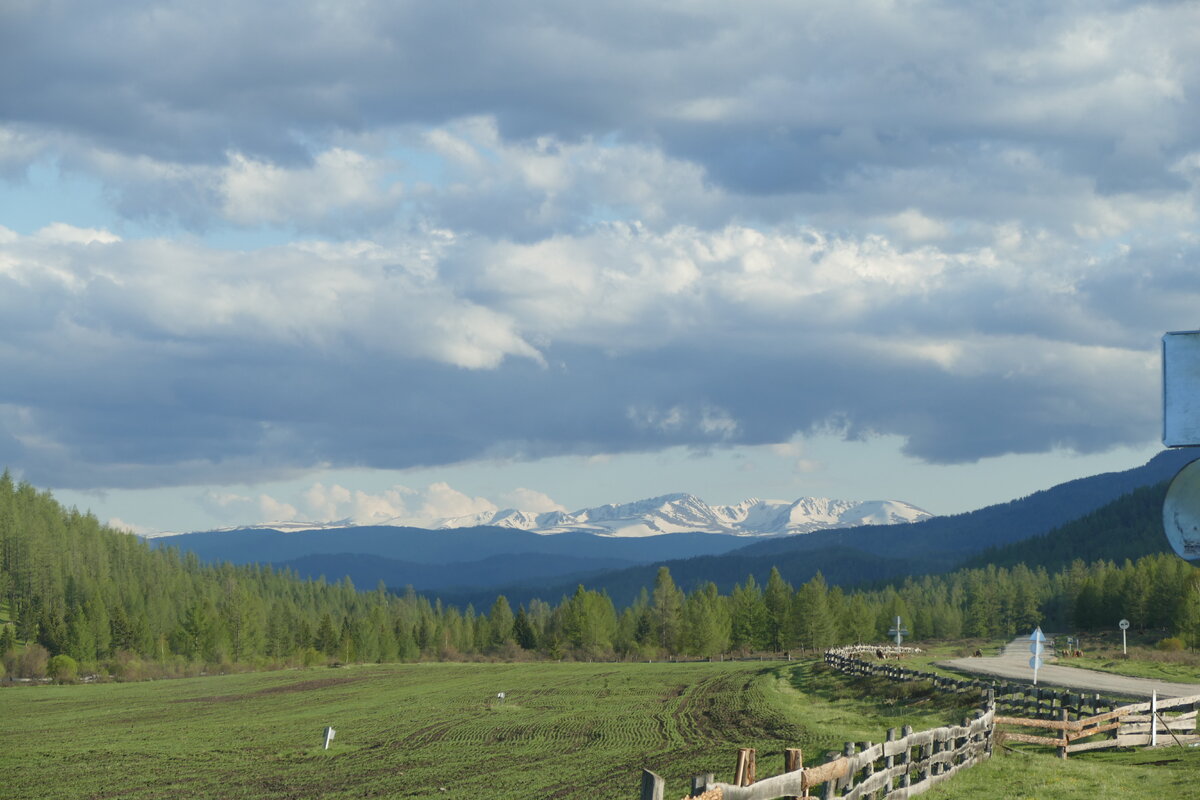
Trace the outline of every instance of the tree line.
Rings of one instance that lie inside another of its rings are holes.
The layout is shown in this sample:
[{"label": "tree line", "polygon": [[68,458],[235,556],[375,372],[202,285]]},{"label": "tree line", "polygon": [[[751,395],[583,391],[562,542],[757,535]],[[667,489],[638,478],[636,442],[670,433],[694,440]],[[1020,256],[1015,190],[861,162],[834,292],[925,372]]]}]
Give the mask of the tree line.
[{"label": "tree line", "polygon": [[774,568],[763,584],[750,575],[725,595],[711,582],[683,589],[664,566],[630,606],[618,608],[607,594],[581,586],[555,602],[535,600],[514,609],[502,595],[487,609],[451,607],[412,591],[358,590],[348,578],[333,582],[300,580],[294,573],[265,566],[210,565],[171,549],[152,549],[138,537],[106,528],[91,515],[64,509],[49,495],[4,474],[0,479],[0,621],[0,654],[8,674],[28,675],[43,671],[55,656],[86,670],[125,677],[298,664],[480,658],[621,658],[704,657],[733,652],[814,650],[845,643],[881,641],[898,615],[915,639],[1012,636],[1037,626],[1081,631],[1111,628],[1123,616],[1136,627],[1180,637],[1192,648],[1200,648],[1200,570],[1168,554],[1121,563],[1077,561],[1054,572],[1019,564],[1009,567],[986,566],[908,580],[868,590],[827,585],[821,574],[795,588]]}]

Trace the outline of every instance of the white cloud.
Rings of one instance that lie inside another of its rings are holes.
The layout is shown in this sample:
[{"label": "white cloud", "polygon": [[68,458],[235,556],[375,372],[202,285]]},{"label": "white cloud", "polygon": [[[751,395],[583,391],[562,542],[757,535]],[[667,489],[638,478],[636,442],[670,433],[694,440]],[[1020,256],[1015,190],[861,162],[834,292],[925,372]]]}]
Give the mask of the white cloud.
[{"label": "white cloud", "polygon": [[126,522],[118,517],[111,517],[107,522],[108,527],[134,534],[145,534],[155,532],[153,529],[138,525]]},{"label": "white cloud", "polygon": [[[1042,5],[1014,18],[985,5],[870,3],[706,5],[602,4],[588,10],[538,0],[519,9],[487,7],[464,19],[429,1],[329,9],[303,1],[281,19],[273,5],[145,8],[120,1],[62,16],[38,7],[13,19],[0,73],[23,76],[5,95],[10,114],[0,130],[0,197],[18,213],[0,231],[0,370],[10,377],[0,403],[0,457],[59,481],[173,482],[200,475],[243,480],[351,463],[400,469],[470,460],[772,442],[840,419],[848,435],[897,434],[924,458],[950,460],[1068,446],[1087,450],[1143,439],[1154,372],[1145,366],[1162,329],[1189,326],[1200,291],[1195,271],[1200,185],[1192,97],[1200,86],[1200,10],[1188,4]],[[448,488],[363,494],[335,485],[291,501],[229,500],[258,514],[304,509],[324,517],[406,517],[491,504]],[[283,245],[242,246],[260,233]],[[128,36],[96,37],[100,22]],[[91,202],[75,186],[99,187]]]},{"label": "white cloud", "polygon": [[294,521],[300,518],[296,509],[293,505],[264,493],[253,496],[207,489],[200,497],[200,503],[216,518],[235,524],[243,524]]},{"label": "white cloud", "polygon": [[349,212],[356,214],[385,212],[396,204],[401,194],[399,184],[384,185],[390,165],[343,148],[333,148],[317,154],[312,165],[290,169],[235,153],[229,154],[229,163],[220,173],[220,190],[224,200],[221,212],[225,219],[240,225],[273,224],[277,225],[318,226],[332,213]]},{"label": "white cloud", "polygon": [[264,522],[271,521],[292,521],[297,519],[298,512],[295,507],[265,494],[260,494],[257,499],[260,520]]},{"label": "white cloud", "polygon": [[84,245],[96,243],[101,244],[111,244],[122,241],[120,237],[106,230],[90,228],[81,228],[66,223],[56,222],[39,229],[33,236],[37,239],[51,244]]},{"label": "white cloud", "polygon": [[483,512],[493,512],[499,510],[496,504],[484,497],[472,497],[453,488],[444,482],[435,482],[427,487],[422,497],[423,501],[420,512],[421,518],[429,520],[467,516]]},{"label": "white cloud", "polygon": [[509,507],[524,511],[535,513],[542,513],[554,511],[567,511],[565,507],[555,501],[545,493],[536,490],[525,488],[518,488],[501,495],[501,500]]}]

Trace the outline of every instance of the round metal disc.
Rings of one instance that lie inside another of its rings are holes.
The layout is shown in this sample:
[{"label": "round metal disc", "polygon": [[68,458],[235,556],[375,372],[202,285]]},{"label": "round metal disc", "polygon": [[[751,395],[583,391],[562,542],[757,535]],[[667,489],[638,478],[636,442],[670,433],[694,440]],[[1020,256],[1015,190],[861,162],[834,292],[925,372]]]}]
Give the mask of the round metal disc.
[{"label": "round metal disc", "polygon": [[1129,628],[1131,623],[1126,619],[1122,619],[1119,623],[1119,629],[1125,630]]},{"label": "round metal disc", "polygon": [[1163,525],[1168,540],[1177,555],[1191,562],[1200,562],[1200,459],[1184,466],[1172,480],[1167,492],[1163,507]]}]

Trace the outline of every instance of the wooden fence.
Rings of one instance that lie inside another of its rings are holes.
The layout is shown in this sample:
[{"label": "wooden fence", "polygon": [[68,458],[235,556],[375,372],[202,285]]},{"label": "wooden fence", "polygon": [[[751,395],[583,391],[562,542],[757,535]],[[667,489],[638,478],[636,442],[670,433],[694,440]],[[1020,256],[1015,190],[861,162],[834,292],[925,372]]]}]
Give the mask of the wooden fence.
[{"label": "wooden fence", "polygon": [[[818,766],[804,768],[799,750],[788,750],[786,773],[753,783],[753,758],[740,757],[734,784],[716,783],[711,775],[693,777],[691,797],[703,800],[777,800],[781,798],[815,798],[855,800],[885,796],[890,800],[903,800],[916,795],[991,755],[994,726],[994,711],[980,711],[960,724],[914,733],[908,725],[898,735],[895,729],[888,730],[885,742],[846,743],[843,753]],[[664,800],[666,785],[660,776],[647,770],[643,774],[641,800]]]},{"label": "wooden fence", "polygon": [[[997,684],[976,680],[966,681],[854,657],[883,648],[862,646],[826,651],[825,663],[851,675],[883,677],[901,681],[925,680],[942,689],[957,692],[979,691],[986,708],[959,724],[916,733],[909,727],[888,730],[885,742],[846,743],[843,753],[818,766],[804,767],[800,749],[785,750],[785,773],[756,783],[754,750],[740,750],[734,784],[718,783],[711,774],[693,777],[690,797],[700,800],[777,800],[791,798],[816,798],[850,800],[885,797],[889,800],[906,800],[990,756],[994,745],[1008,740],[1055,747],[1062,759],[1072,753],[1109,748],[1200,743],[1197,727],[1200,695],[1117,706],[1114,699],[1009,683]],[[644,770],[640,800],[665,800],[665,782],[656,773]],[[998,730],[998,725],[1049,730],[1054,737]],[[998,708],[1014,709],[1032,715],[1023,717],[997,715]],[[910,652],[913,648],[888,648]]]},{"label": "wooden fence", "polygon": [[1013,682],[996,682],[979,679],[961,680],[930,672],[909,669],[889,660],[871,661],[857,657],[858,653],[874,652],[874,648],[855,647],[832,650],[825,652],[825,664],[849,675],[879,677],[897,681],[925,681],[944,691],[959,693],[978,693],[982,703],[989,692],[993,692],[996,708],[1002,712],[1010,712],[1037,719],[1059,720],[1064,709],[1072,720],[1114,710],[1120,706],[1119,700],[1096,693],[1081,693],[1035,686]]},{"label": "wooden fence", "polygon": [[1162,744],[1183,746],[1200,742],[1200,736],[1197,732],[1197,710],[1200,706],[1200,694],[1188,697],[1165,699],[1154,698],[1147,702],[1127,705],[1105,713],[1074,720],[1069,719],[1069,712],[1064,709],[1058,721],[1000,716],[994,718],[997,725],[1050,730],[1053,737],[1019,732],[999,731],[995,734],[997,743],[1012,741],[1044,745],[1057,748],[1060,758],[1066,758],[1071,753],[1120,747],[1155,746]]}]

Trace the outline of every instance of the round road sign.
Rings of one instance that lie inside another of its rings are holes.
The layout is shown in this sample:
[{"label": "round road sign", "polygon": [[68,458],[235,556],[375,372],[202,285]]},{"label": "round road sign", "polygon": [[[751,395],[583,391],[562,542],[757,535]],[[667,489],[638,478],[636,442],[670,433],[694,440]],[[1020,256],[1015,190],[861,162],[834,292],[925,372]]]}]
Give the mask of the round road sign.
[{"label": "round road sign", "polygon": [[1126,619],[1121,619],[1118,624],[1120,629],[1125,630],[1129,628],[1131,623]]},{"label": "round road sign", "polygon": [[1178,556],[1194,563],[1200,562],[1200,459],[1184,466],[1171,481],[1163,505],[1163,525],[1168,541]]}]

